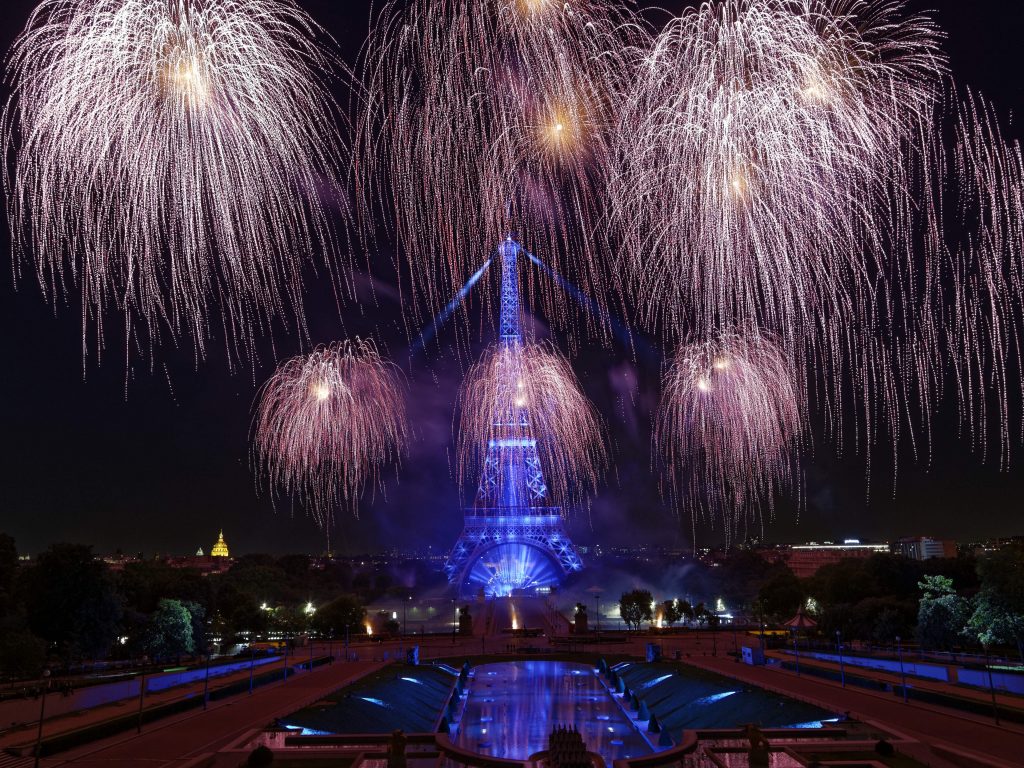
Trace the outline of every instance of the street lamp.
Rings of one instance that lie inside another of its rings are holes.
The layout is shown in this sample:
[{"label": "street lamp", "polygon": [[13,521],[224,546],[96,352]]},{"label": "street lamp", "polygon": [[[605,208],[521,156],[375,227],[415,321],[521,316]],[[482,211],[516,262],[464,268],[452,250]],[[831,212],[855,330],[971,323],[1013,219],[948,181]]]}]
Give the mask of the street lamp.
[{"label": "street lamp", "polygon": [[792,640],[795,658],[796,669],[796,673],[799,678],[800,675],[800,664],[799,655],[796,632],[795,626],[792,631]]},{"label": "street lamp", "polygon": [[989,646],[986,642],[983,646],[985,654],[985,663],[988,674],[989,685],[992,702],[994,719],[996,725],[1000,725],[1000,721],[998,707],[994,687],[992,671],[989,656]]},{"label": "street lamp", "polygon": [[206,656],[206,665],[204,683],[203,704],[203,708],[205,712],[208,708],[209,694],[209,683],[210,663],[211,655],[208,649]]},{"label": "street lamp", "polygon": [[456,601],[453,597],[451,601],[453,609],[453,618],[452,641],[453,647],[456,643],[458,625],[458,614]]},{"label": "street lamp", "polygon": [[144,698],[146,686],[146,665],[148,662],[148,656],[143,655],[142,659],[143,663],[143,667],[141,675],[138,712],[137,719],[137,734],[141,734],[142,719],[143,715]]},{"label": "street lamp", "polygon": [[255,650],[252,639],[250,639],[249,649],[250,651],[249,690],[249,695],[253,695],[254,681],[254,668]]},{"label": "street lamp", "polygon": [[841,684],[844,689],[845,687],[845,670],[843,661],[841,637],[841,631],[837,629],[836,632],[836,638],[841,676]]},{"label": "street lamp", "polygon": [[765,645],[765,641],[764,632],[765,628],[764,613],[764,600],[760,599],[758,602],[759,618],[759,639],[762,658],[764,657]]},{"label": "street lamp", "polygon": [[42,672],[43,681],[38,729],[37,732],[37,740],[35,748],[35,754],[34,767],[39,768],[40,764],[41,741],[42,737],[43,723],[45,711],[45,704],[46,696],[49,685],[50,669],[44,668]]},{"label": "street lamp", "polygon": [[896,636],[898,655],[900,666],[902,694],[903,702],[907,703],[908,698],[903,658],[902,651],[901,638],[900,636]]}]

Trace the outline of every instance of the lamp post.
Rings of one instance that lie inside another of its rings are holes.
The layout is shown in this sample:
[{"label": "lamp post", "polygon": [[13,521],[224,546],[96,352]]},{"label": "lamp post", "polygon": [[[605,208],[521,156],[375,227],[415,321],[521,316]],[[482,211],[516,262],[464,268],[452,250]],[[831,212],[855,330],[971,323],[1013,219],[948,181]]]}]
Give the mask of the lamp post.
[{"label": "lamp post", "polygon": [[792,633],[792,640],[794,652],[796,668],[796,673],[799,678],[800,675],[800,664],[798,646],[797,641],[796,630],[794,626]]},{"label": "lamp post", "polygon": [[137,718],[137,734],[141,734],[142,718],[144,701],[144,697],[146,685],[146,675],[145,666],[148,661],[148,657],[144,655],[143,658],[143,668],[141,676],[139,699],[139,704]]},{"label": "lamp post", "polygon": [[456,601],[454,598],[451,600],[453,611],[453,619],[452,642],[453,647],[456,643],[458,627],[458,613]]},{"label": "lamp post", "polygon": [[51,672],[47,667],[42,670],[42,676],[43,680],[39,721],[37,733],[37,739],[34,752],[34,767],[39,768],[41,755],[41,745],[46,696],[49,685],[49,679]]},{"label": "lamp post", "polygon": [[758,602],[759,614],[759,641],[762,658],[764,657],[765,645],[764,628],[765,630],[764,613],[764,600],[760,599]]},{"label": "lamp post", "polygon": [[902,651],[901,638],[900,636],[896,636],[898,655],[900,666],[902,694],[903,702],[907,703],[908,698],[903,658]]},{"label": "lamp post", "polygon": [[400,656],[403,661],[405,659],[404,642],[407,629],[407,608],[408,602],[412,600],[412,596],[410,594],[407,601],[403,601],[403,614],[400,647]]},{"label": "lamp post", "polygon": [[250,641],[249,649],[250,651],[250,664],[249,687],[249,695],[253,695],[254,681],[254,649],[251,639]]},{"label": "lamp post", "polygon": [[841,676],[841,684],[844,689],[845,687],[845,670],[843,661],[841,637],[841,631],[836,629],[836,639]]},{"label": "lamp post", "polygon": [[206,664],[204,681],[203,704],[204,711],[206,711],[208,707],[209,695],[209,682],[210,664],[211,654],[207,651],[206,658]]},{"label": "lamp post", "polygon": [[985,654],[985,663],[988,674],[989,685],[992,702],[994,720],[996,725],[1000,725],[1000,721],[998,707],[995,692],[992,672],[989,655],[989,646],[986,642],[983,646]]}]

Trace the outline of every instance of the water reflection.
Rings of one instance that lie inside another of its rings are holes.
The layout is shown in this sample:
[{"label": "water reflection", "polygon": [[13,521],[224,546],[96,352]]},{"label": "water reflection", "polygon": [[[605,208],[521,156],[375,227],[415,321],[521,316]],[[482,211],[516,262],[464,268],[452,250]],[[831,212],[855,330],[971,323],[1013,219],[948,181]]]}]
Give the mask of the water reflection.
[{"label": "water reflection", "polygon": [[548,736],[555,725],[575,726],[581,733],[588,749],[601,754],[609,765],[615,759],[649,754],[650,749],[602,687],[592,668],[581,664],[551,661],[518,661],[482,665],[475,668],[468,690],[469,694],[457,739],[458,744],[467,749],[499,757],[522,759],[547,748]]}]

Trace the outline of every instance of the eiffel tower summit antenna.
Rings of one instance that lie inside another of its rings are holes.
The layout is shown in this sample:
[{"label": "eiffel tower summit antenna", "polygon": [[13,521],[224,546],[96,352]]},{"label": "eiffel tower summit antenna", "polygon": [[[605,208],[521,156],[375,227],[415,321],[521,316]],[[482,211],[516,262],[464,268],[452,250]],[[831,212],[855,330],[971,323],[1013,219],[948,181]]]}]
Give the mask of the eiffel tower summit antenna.
[{"label": "eiffel tower summit antenna", "polygon": [[[484,455],[483,470],[473,505],[465,509],[464,529],[446,561],[445,568],[450,583],[461,595],[469,596],[482,590],[489,598],[543,592],[559,584],[566,575],[582,569],[582,562],[565,530],[560,508],[551,506],[537,444],[550,436],[534,434],[527,402],[513,398],[493,413],[493,436],[480,448]],[[518,269],[521,246],[513,234],[509,234],[497,247],[501,270],[501,290],[498,328],[502,353],[514,357],[522,352],[521,310]],[[514,380],[501,383],[511,389],[518,385]],[[510,376],[516,369],[515,364],[504,367]]]}]

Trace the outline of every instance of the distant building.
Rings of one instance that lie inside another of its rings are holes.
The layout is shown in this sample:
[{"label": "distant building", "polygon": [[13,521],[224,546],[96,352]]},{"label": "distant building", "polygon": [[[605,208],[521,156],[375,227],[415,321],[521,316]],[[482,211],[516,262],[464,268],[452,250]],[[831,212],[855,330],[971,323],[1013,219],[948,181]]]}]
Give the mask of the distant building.
[{"label": "distant building", "polygon": [[957,549],[959,554],[980,557],[1007,547],[1024,547],[1024,536],[1018,535],[971,542],[958,542]]},{"label": "distant building", "polygon": [[822,543],[812,543],[790,546],[786,563],[797,577],[804,578],[814,575],[821,567],[839,562],[845,559],[866,558],[879,553],[889,553],[890,547],[885,543],[862,543],[858,540],[849,539],[840,544],[828,542]]},{"label": "distant building", "polygon": [[222,557],[226,558],[230,557],[229,550],[224,539],[223,531],[221,530],[217,541],[213,546],[210,553],[212,557]]},{"label": "distant building", "polygon": [[925,560],[935,558],[957,558],[957,546],[955,541],[950,539],[937,539],[925,536],[900,538],[894,547],[894,551],[910,559],[919,560]]},{"label": "distant building", "polygon": [[163,558],[164,562],[171,567],[195,569],[205,575],[225,572],[230,569],[234,562],[230,555],[228,547],[224,538],[223,530],[221,530],[215,543],[210,551],[210,555],[205,555],[203,547],[199,547],[194,556],[173,556]]},{"label": "distant building", "polygon": [[100,555],[95,558],[105,563],[110,570],[115,571],[123,571],[128,564],[140,562],[142,557],[138,555],[127,555],[120,553],[112,555]]}]

